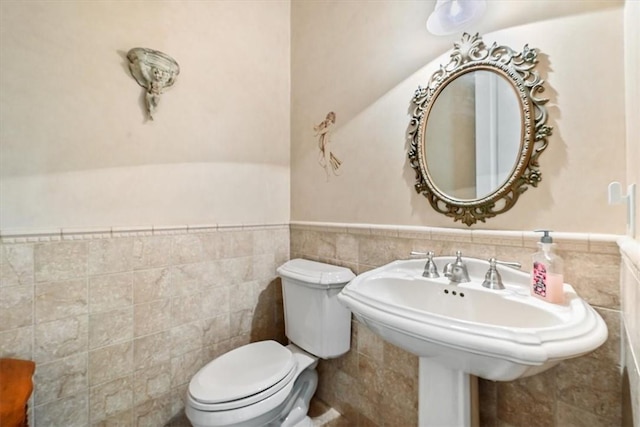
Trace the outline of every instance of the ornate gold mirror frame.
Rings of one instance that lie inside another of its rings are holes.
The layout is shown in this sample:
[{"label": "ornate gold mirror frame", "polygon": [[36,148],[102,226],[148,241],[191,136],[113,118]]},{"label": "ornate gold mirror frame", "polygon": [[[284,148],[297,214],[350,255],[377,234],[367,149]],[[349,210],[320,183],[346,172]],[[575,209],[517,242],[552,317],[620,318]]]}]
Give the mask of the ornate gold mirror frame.
[{"label": "ornate gold mirror frame", "polygon": [[[544,106],[548,99],[537,97],[538,93],[544,92],[543,81],[534,69],[537,63],[537,51],[525,45],[522,52],[517,52],[506,46],[499,46],[495,43],[488,48],[477,34],[473,36],[464,33],[461,42],[455,43],[449,62],[432,75],[426,87],[418,87],[412,100],[415,106],[409,128],[410,147],[408,153],[409,162],[416,174],[415,190],[425,196],[435,210],[469,226],[502,213],[513,207],[520,195],[527,190],[529,186],[537,187],[541,179],[538,158],[547,145],[547,139],[551,134],[552,128],[546,125],[547,112]],[[519,99],[521,124],[521,140],[517,158],[510,175],[500,186],[489,194],[476,199],[459,199],[444,192],[435,184],[426,162],[427,151],[425,133],[431,110],[438,97],[446,86],[458,77],[476,70],[485,70],[494,72],[505,78],[513,87]]]}]

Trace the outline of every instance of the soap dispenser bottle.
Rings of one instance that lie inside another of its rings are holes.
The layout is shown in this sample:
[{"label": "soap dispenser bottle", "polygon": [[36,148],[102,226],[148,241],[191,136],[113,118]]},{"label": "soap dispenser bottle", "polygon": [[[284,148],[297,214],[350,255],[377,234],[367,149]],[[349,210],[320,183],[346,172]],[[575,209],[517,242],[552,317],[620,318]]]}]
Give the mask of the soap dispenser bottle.
[{"label": "soap dispenser bottle", "polygon": [[564,304],[563,282],[563,260],[554,251],[556,245],[553,242],[552,238],[549,234],[551,230],[536,230],[534,231],[544,233],[538,245],[539,249],[533,256],[533,265],[531,275],[531,294],[544,300],[551,303],[560,304]]}]

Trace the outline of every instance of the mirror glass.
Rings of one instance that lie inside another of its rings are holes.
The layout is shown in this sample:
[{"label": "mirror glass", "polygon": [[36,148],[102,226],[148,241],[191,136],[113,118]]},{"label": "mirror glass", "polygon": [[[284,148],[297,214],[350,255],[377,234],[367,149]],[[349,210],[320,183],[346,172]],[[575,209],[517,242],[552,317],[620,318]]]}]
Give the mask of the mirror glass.
[{"label": "mirror glass", "polygon": [[449,63],[443,64],[431,75],[425,87],[419,86],[413,97],[413,113],[408,132],[410,140],[408,150],[409,165],[415,170],[415,190],[426,198],[434,210],[469,226],[508,211],[529,187],[536,187],[543,177],[539,169],[539,156],[546,148],[553,129],[547,125],[546,99],[541,96],[544,91],[544,81],[535,69],[538,63],[538,51],[526,45],[519,51],[496,43],[486,46],[479,34],[471,35],[465,33],[449,54]]},{"label": "mirror glass", "polygon": [[445,86],[435,100],[429,114],[424,136],[425,142],[424,147],[427,170],[435,186],[442,192],[456,199],[467,200],[485,197],[500,188],[510,176],[517,162],[522,140],[522,121],[518,96],[511,83],[498,73],[487,70],[477,70],[460,75]]}]

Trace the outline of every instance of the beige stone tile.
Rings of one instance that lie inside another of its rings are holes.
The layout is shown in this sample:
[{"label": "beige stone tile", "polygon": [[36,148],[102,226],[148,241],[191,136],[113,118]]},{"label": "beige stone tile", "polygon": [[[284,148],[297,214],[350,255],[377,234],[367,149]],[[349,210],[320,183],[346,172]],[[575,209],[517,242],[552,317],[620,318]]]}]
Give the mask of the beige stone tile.
[{"label": "beige stone tile", "polygon": [[[186,396],[188,388],[188,384],[184,384],[176,387],[171,390],[171,412],[172,420],[175,419],[178,423],[174,425],[175,424],[169,424],[168,427],[190,427],[191,424],[186,417],[184,413]],[[179,423],[181,419],[183,420],[186,419],[186,422],[181,424]]]},{"label": "beige stone tile", "polygon": [[387,405],[381,412],[382,417],[380,421],[386,426],[418,426],[418,410],[406,410],[405,408],[392,405]]},{"label": "beige stone tile", "polygon": [[253,280],[253,257],[242,257],[238,258],[220,260],[218,264],[219,270],[216,272],[220,275],[218,280],[214,281],[211,285],[226,286],[230,286]]},{"label": "beige stone tile", "polygon": [[18,358],[31,360],[33,356],[32,357],[33,334],[34,336],[33,326],[28,326],[26,327],[0,332],[0,357],[14,358]]},{"label": "beige stone tile", "polygon": [[357,350],[357,338],[356,331],[352,327],[351,334],[351,349],[344,355],[334,360],[335,361],[337,368],[341,370],[347,374],[353,377],[358,377],[358,366],[359,354]]},{"label": "beige stone tile", "polygon": [[276,262],[274,253],[255,255],[252,258],[252,279],[257,280],[266,279],[270,279],[275,278],[277,274],[276,270],[279,265]]},{"label": "beige stone tile", "polygon": [[173,388],[188,383],[196,372],[204,365],[202,350],[203,349],[199,348],[179,355],[171,358],[171,388]]},{"label": "beige stone tile", "polygon": [[244,335],[232,336],[230,339],[230,344],[231,348],[236,348],[250,343],[251,341],[251,335],[249,334],[242,334]]},{"label": "beige stone tile", "polygon": [[472,233],[470,229],[444,228],[434,228],[431,232],[431,239],[438,241],[443,241],[461,243],[472,243]]},{"label": "beige stone tile", "polygon": [[337,233],[331,232],[324,232],[319,234],[320,239],[317,243],[317,254],[320,258],[327,259],[335,259],[337,252],[337,243],[336,241]]},{"label": "beige stone tile", "polygon": [[232,312],[243,310],[253,309],[255,304],[254,295],[254,290],[256,287],[256,282],[244,282],[233,286],[229,291],[229,311]]},{"label": "beige stone tile", "polygon": [[169,392],[171,383],[171,363],[169,361],[147,368],[139,370],[134,373],[134,401],[136,405],[152,399],[157,398]]},{"label": "beige stone tile", "polygon": [[419,395],[418,384],[418,375],[406,376],[381,366],[380,368],[383,376],[383,389],[386,402],[395,407],[403,408],[408,412],[414,412],[418,410],[418,399]]},{"label": "beige stone tile", "polygon": [[195,264],[191,264],[175,266],[171,267],[170,275],[171,291],[173,296],[183,296],[197,293],[202,291],[205,287],[213,285],[216,275],[215,268],[215,264],[209,263],[199,263]]},{"label": "beige stone tile", "polygon": [[39,405],[65,397],[70,396],[88,389],[88,382],[87,378],[88,368],[88,354],[84,352],[49,363],[37,364],[34,379],[34,393],[36,405]]},{"label": "beige stone tile", "polygon": [[34,280],[34,247],[30,244],[13,244],[9,245],[0,245],[0,287],[8,286],[29,285],[33,284]]},{"label": "beige stone tile", "polygon": [[244,310],[236,312],[230,313],[230,333],[231,337],[240,336],[246,334],[250,334],[252,330],[253,314],[251,310]]},{"label": "beige stone tile", "polygon": [[409,239],[378,237],[362,237],[359,241],[359,247],[358,260],[359,264],[375,266],[380,266],[398,259],[407,259],[410,255],[412,243]]},{"label": "beige stone tile", "polygon": [[229,314],[223,314],[217,316],[205,319],[201,321],[201,325],[203,336],[203,344],[206,346],[228,340],[230,337],[230,318]]},{"label": "beige stone tile", "polygon": [[148,236],[148,237],[133,238],[132,258],[132,266],[134,270],[142,270],[167,266],[172,264],[171,255],[173,237],[169,236]]},{"label": "beige stone tile", "polygon": [[171,331],[164,331],[159,333],[134,339],[134,366],[136,370],[147,368],[170,360],[171,346],[166,344],[171,342]]},{"label": "beige stone tile", "polygon": [[171,326],[178,326],[195,321],[202,318],[203,306],[205,302],[202,298],[206,295],[202,293],[198,293],[179,297],[171,298]]},{"label": "beige stone tile", "polygon": [[200,321],[197,321],[189,323],[171,329],[170,333],[171,339],[170,343],[171,347],[171,356],[177,356],[189,351],[202,348],[203,344],[202,340],[203,334],[202,325]]},{"label": "beige stone tile", "polygon": [[362,354],[360,354],[357,361],[358,365],[357,377],[360,384],[364,387],[363,389],[368,394],[374,393],[375,394],[381,394],[384,390],[384,385],[383,381],[384,377],[384,370],[378,362]]},{"label": "beige stone tile", "polygon": [[12,286],[10,287],[4,287],[0,288],[0,331],[14,329],[33,324],[33,295],[34,291],[33,286]]},{"label": "beige stone tile", "polygon": [[488,380],[478,378],[479,417],[481,426],[486,427],[493,427],[497,426],[497,395],[498,383]]},{"label": "beige stone tile", "polygon": [[523,239],[523,233],[516,231],[502,231],[498,232],[491,230],[471,230],[472,242],[476,244],[500,246],[512,246],[522,248],[524,244]]},{"label": "beige stone tile", "polygon": [[276,235],[276,230],[266,229],[257,229],[252,231],[252,249],[253,247],[252,255],[273,254],[274,252],[274,243]]},{"label": "beige stone tile", "polygon": [[112,345],[100,348],[89,352],[89,385],[93,386],[132,374],[133,370],[133,341],[126,342]]},{"label": "beige stone tile", "polygon": [[92,387],[89,392],[89,404],[90,422],[95,423],[125,412],[133,408],[133,376],[130,375]]},{"label": "beige stone tile", "polygon": [[133,408],[125,411],[112,415],[101,421],[91,424],[92,427],[132,427],[134,421]]},{"label": "beige stone tile", "polygon": [[241,231],[220,231],[219,234],[221,249],[220,258],[234,258],[251,256],[253,253],[253,236],[251,231],[239,230]]},{"label": "beige stone tile", "polygon": [[369,227],[371,236],[390,237],[395,238],[399,238],[399,231],[398,227],[386,225],[370,224]]},{"label": "beige stone tile", "polygon": [[134,305],[134,336],[137,337],[147,335],[169,329],[172,325],[171,299],[161,299],[146,303],[138,304]]},{"label": "beige stone tile", "polygon": [[[516,426],[523,425],[534,427],[545,427],[553,425],[555,404],[555,376],[558,371],[553,369],[543,373],[515,381],[498,383],[497,398],[497,413],[500,420]],[[530,416],[535,413],[535,417]]]},{"label": "beige stone tile", "polygon": [[357,343],[358,352],[369,357],[379,363],[383,362],[384,346],[384,341],[365,326],[359,324],[358,328]]},{"label": "beige stone tile", "polygon": [[86,352],[88,348],[88,315],[81,315],[43,323],[36,325],[34,331],[34,358],[37,363],[45,363],[81,352]]},{"label": "beige stone tile", "polygon": [[205,234],[196,233],[192,234],[182,234],[173,236],[173,244],[171,250],[171,264],[185,264],[205,261],[207,258],[207,251],[205,239],[206,239]]},{"label": "beige stone tile", "polygon": [[208,317],[216,315],[224,314],[230,311],[230,301],[233,290],[231,286],[222,286],[218,287],[210,287],[205,289],[200,295],[202,302],[201,308],[203,317]]},{"label": "beige stone tile", "polygon": [[387,342],[383,342],[383,365],[385,368],[403,375],[407,377],[418,377],[418,370],[419,358],[416,356]]},{"label": "beige stone tile", "polygon": [[35,322],[40,323],[48,321],[60,319],[65,317],[81,315],[88,313],[88,287],[86,278],[61,282],[40,283],[35,286]]},{"label": "beige stone tile", "polygon": [[35,419],[38,426],[47,426],[81,427],[85,427],[89,424],[88,405],[88,393],[84,391],[71,396],[44,404],[35,407]]},{"label": "beige stone tile", "polygon": [[601,353],[596,352],[576,359],[570,359],[560,364],[557,373],[557,395],[560,401],[600,417],[615,419],[619,419],[621,412],[621,376],[617,363],[613,364],[607,356],[608,350],[604,348]]},{"label": "beige stone tile", "polygon": [[224,354],[234,349],[234,348],[230,339],[223,341],[209,345],[205,344],[203,348],[203,366],[207,363]]},{"label": "beige stone tile", "polygon": [[615,254],[620,254],[620,249],[616,241],[618,236],[605,235],[589,234],[589,251],[593,252]]},{"label": "beige stone tile", "polygon": [[85,277],[87,273],[88,242],[61,242],[41,244],[34,245],[34,273],[36,282],[53,282]]},{"label": "beige stone tile", "polygon": [[170,276],[170,268],[160,268],[134,272],[133,277],[133,300],[135,304],[166,298],[172,295]]},{"label": "beige stone tile", "polygon": [[104,274],[125,272],[133,270],[134,259],[133,254],[134,238],[114,238],[97,240],[89,242],[88,263],[88,273],[91,275],[100,275]]},{"label": "beige stone tile", "polygon": [[556,421],[555,425],[563,427],[608,427],[620,425],[619,419],[603,418],[582,409],[570,406],[562,402],[558,402],[557,409]]},{"label": "beige stone tile", "polygon": [[120,273],[107,275],[95,276],[89,278],[89,312],[93,313],[109,311],[130,306],[133,304],[133,273]]},{"label": "beige stone tile", "polygon": [[335,258],[341,261],[349,263],[358,263],[359,245],[359,241],[358,237],[351,234],[345,233],[340,233],[336,235],[335,252]]},{"label": "beige stone tile", "polygon": [[155,399],[150,400],[135,406],[135,425],[138,427],[151,427],[164,426],[171,418],[171,394],[168,393]]},{"label": "beige stone tile", "polygon": [[104,346],[124,341],[130,341],[133,337],[134,318],[133,317],[133,307],[128,307],[122,309],[92,314],[89,317],[89,349],[92,350]]},{"label": "beige stone tile", "polygon": [[297,235],[295,241],[292,241],[292,251],[295,247],[295,251],[303,255],[304,258],[313,257],[318,257],[318,241],[320,240],[321,232],[316,231],[312,230],[301,230]]},{"label": "beige stone tile", "polygon": [[620,257],[616,255],[579,252],[580,253],[558,253],[564,258],[565,264],[565,268],[564,277],[566,282],[572,285],[583,299],[592,305],[614,309],[619,309],[620,265]]}]

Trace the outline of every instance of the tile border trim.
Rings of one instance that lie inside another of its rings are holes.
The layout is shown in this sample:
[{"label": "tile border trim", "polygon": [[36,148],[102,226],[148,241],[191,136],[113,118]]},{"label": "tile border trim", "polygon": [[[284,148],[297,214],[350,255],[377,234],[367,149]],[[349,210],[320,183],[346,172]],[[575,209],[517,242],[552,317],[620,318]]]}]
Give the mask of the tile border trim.
[{"label": "tile border trim", "polygon": [[[419,226],[393,225],[353,223],[340,223],[297,221],[290,221],[290,229],[329,232],[335,232],[364,235],[422,239],[429,239],[482,244],[495,244],[497,240],[499,245],[519,247],[535,248],[540,236],[532,231],[502,230],[473,230],[454,228]],[[564,250],[576,250],[588,252],[619,254],[619,243],[624,236],[613,234],[583,233],[553,232],[554,240],[560,244]]]},{"label": "tile border trim", "polygon": [[81,227],[30,229],[8,229],[0,230],[0,243],[8,244],[25,243],[34,243],[64,241],[85,240],[103,239],[123,237],[139,237],[193,233],[200,233],[221,231],[262,230],[267,230],[289,228],[289,223],[248,223],[246,224],[212,224],[168,225],[124,226],[100,227]]}]

